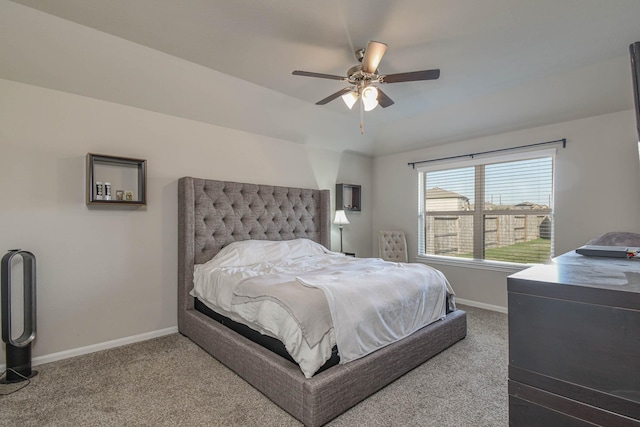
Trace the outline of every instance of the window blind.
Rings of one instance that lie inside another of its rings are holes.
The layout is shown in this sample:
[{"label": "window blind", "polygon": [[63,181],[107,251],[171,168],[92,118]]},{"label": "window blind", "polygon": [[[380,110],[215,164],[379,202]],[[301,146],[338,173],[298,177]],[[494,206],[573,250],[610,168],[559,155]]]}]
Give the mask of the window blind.
[{"label": "window blind", "polygon": [[440,166],[433,171],[426,168],[419,173],[420,225],[419,254],[426,255],[489,260],[525,264],[542,263],[553,255],[553,156],[547,152],[522,155],[523,159],[499,158],[474,159],[468,166],[460,165],[448,168]]}]

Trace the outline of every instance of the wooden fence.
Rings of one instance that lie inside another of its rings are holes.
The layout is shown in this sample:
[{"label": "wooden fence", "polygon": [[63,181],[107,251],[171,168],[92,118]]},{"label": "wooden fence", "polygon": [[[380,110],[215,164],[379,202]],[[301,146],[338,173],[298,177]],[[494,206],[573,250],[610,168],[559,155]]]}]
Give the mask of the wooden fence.
[{"label": "wooden fence", "polygon": [[[551,234],[551,222],[546,214],[526,214],[518,213],[497,215],[485,214],[484,219],[484,230],[485,248],[490,248],[510,246],[518,243],[537,239],[541,237],[549,238]],[[426,244],[425,253],[429,254],[454,256],[466,254],[473,254],[473,215],[428,215],[426,219]]]}]

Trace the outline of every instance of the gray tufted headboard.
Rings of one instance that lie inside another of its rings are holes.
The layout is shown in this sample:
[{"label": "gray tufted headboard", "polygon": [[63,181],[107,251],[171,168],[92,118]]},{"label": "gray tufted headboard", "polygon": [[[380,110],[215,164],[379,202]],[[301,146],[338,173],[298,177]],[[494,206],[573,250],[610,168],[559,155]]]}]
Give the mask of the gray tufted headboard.
[{"label": "gray tufted headboard", "polygon": [[259,240],[289,240],[297,238],[308,238],[321,244],[330,249],[330,190],[317,190],[220,181],[183,177],[178,181],[178,261],[178,290],[179,306],[178,313],[179,323],[182,310],[193,308],[193,300],[188,294],[192,287],[194,265],[208,261],[223,247],[234,241],[254,239]]}]

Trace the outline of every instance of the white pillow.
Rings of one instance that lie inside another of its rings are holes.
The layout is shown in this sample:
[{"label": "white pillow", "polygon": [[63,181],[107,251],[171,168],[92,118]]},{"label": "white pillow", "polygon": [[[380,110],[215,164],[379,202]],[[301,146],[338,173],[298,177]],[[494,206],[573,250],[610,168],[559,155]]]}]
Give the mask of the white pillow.
[{"label": "white pillow", "polygon": [[210,267],[223,267],[246,266],[263,262],[271,262],[283,259],[289,259],[312,255],[317,255],[325,253],[333,253],[320,244],[308,239],[296,239],[294,240],[275,241],[261,240],[247,240],[234,242],[223,248],[209,261],[203,265]]}]

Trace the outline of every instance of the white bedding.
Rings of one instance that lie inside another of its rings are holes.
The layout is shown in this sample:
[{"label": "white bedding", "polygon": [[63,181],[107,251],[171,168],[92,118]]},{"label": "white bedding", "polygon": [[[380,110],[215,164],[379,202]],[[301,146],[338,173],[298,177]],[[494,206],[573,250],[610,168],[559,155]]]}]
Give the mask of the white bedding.
[{"label": "white bedding", "polygon": [[[445,277],[438,271],[422,264],[389,263],[378,259],[357,259],[329,251],[322,246],[306,239],[287,241],[251,241],[235,242],[224,248],[209,262],[195,266],[193,295],[212,309],[234,320],[245,324],[262,333],[279,339],[307,377],[311,377],[330,357],[332,347],[337,344],[340,355],[340,363],[347,363],[409,335],[424,326],[444,317],[447,291],[453,293]],[[310,305],[320,306],[317,317],[307,318]],[[319,290],[324,294],[326,301],[322,300]]]},{"label": "white bedding", "polygon": [[345,363],[362,357],[378,349],[408,336],[422,327],[445,317],[446,297],[448,282],[441,272],[421,264],[391,263],[372,258],[367,258],[348,266],[343,270],[337,270],[329,274],[312,274],[302,275],[297,279],[305,285],[317,287],[323,290],[328,301],[340,356],[340,363]]}]

